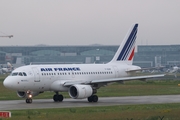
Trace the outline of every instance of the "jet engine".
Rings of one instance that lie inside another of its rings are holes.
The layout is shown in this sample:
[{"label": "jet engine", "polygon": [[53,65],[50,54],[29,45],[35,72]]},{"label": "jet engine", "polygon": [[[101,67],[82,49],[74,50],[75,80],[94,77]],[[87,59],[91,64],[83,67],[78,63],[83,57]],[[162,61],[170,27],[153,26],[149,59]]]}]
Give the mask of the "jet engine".
[{"label": "jet engine", "polygon": [[70,87],[69,90],[69,94],[71,98],[77,99],[81,99],[86,98],[92,95],[93,94],[93,90],[91,86],[89,85],[74,85]]},{"label": "jet engine", "polygon": [[18,98],[19,97],[24,98],[28,98],[30,94],[32,98],[33,95],[33,97],[38,95],[39,94],[41,93],[39,92],[34,92],[32,91],[29,93],[22,91],[17,91]]}]

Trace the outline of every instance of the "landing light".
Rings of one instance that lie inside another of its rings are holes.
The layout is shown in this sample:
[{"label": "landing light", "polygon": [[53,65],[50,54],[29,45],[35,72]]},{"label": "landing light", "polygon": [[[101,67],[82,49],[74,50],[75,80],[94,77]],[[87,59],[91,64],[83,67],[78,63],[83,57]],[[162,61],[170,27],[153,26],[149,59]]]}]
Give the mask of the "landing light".
[{"label": "landing light", "polygon": [[30,91],[25,92],[28,94],[30,94]]},{"label": "landing light", "polygon": [[32,95],[27,96],[30,98],[32,98]]}]

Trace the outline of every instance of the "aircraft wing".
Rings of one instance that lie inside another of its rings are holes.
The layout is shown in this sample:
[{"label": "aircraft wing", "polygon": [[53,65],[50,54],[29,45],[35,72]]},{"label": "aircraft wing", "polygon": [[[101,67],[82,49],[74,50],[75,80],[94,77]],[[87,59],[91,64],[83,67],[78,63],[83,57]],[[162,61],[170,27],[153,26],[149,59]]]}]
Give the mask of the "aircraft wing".
[{"label": "aircraft wing", "polygon": [[124,81],[137,80],[143,80],[151,78],[162,77],[166,75],[164,74],[161,74],[157,75],[153,75],[141,76],[127,77],[117,78],[111,79],[97,80],[92,80],[91,83],[104,83],[102,82],[108,83],[113,82]]},{"label": "aircraft wing", "polygon": [[162,77],[166,75],[164,74],[161,74],[157,75],[151,75],[141,76],[127,77],[116,78],[106,79],[95,80],[87,81],[82,82],[84,81],[71,82],[73,81],[66,82],[65,81],[64,86],[70,86],[76,84],[88,84],[101,83],[105,83],[118,82],[123,81],[138,80],[143,80],[147,79],[152,78]]}]

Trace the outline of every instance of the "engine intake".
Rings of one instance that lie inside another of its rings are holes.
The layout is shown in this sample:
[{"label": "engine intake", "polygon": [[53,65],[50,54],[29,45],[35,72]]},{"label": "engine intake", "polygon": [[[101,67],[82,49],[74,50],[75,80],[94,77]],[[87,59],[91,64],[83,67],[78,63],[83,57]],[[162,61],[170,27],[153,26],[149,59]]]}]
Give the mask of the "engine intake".
[{"label": "engine intake", "polygon": [[92,95],[93,91],[92,87],[89,85],[74,85],[70,87],[69,90],[69,94],[71,98],[77,99],[81,99],[86,98]]},{"label": "engine intake", "polygon": [[17,93],[18,97],[24,98],[28,97],[27,96],[26,92],[22,91],[18,91]]}]

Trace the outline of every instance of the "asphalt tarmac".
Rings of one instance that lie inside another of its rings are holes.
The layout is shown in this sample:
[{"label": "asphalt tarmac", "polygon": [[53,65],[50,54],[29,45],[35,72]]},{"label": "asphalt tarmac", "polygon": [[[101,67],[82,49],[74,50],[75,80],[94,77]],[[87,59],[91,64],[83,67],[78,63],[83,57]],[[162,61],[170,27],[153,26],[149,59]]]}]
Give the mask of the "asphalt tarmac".
[{"label": "asphalt tarmac", "polygon": [[64,101],[62,102],[55,102],[51,99],[33,99],[33,103],[29,104],[25,103],[25,100],[12,100],[0,101],[0,110],[14,110],[31,109],[35,109],[54,108],[59,108],[78,107],[86,107],[103,106],[122,105],[126,105],[143,104],[147,104],[172,103],[180,103],[180,95],[159,95],[157,96],[138,96],[120,97],[99,97],[99,101],[96,103],[90,103],[86,100],[88,99],[64,99]]}]

